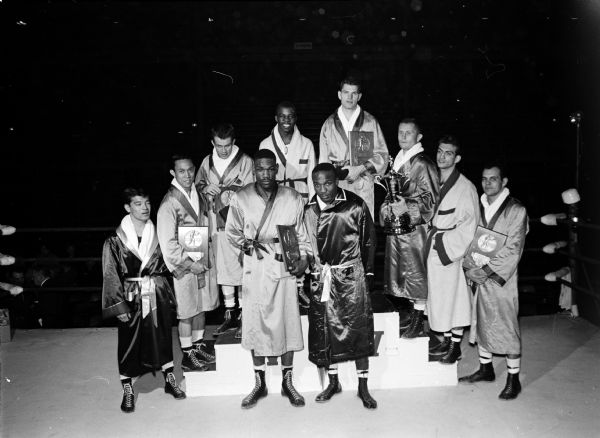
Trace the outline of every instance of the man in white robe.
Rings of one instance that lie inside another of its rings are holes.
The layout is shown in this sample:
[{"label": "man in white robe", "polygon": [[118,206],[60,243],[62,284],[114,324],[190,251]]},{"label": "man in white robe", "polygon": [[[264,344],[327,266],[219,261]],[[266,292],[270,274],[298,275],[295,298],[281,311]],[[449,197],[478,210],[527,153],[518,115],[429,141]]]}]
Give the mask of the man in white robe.
[{"label": "man in white robe", "polygon": [[[327,118],[321,129],[319,145],[319,163],[330,162],[335,166],[343,169],[343,180],[340,180],[340,187],[351,191],[360,196],[366,203],[373,218],[374,218],[374,178],[376,174],[382,175],[388,164],[388,149],[381,129],[375,117],[361,108],[358,104],[362,96],[361,85],[357,78],[349,77],[341,81],[338,95],[341,105],[334,113]],[[352,157],[350,141],[351,132],[372,134],[373,141],[371,157],[359,164],[359,157]]]},{"label": "man in white robe", "polygon": [[212,246],[209,242],[206,264],[196,259],[195,255],[188,253],[180,242],[178,234],[180,227],[191,227],[208,226],[210,235],[210,226],[208,218],[208,203],[203,194],[199,195],[194,185],[195,167],[191,158],[186,155],[174,155],[172,159],[172,167],[170,172],[173,177],[170,188],[162,201],[157,214],[157,232],[160,245],[166,265],[172,273],[177,306],[179,337],[183,353],[182,368],[186,371],[205,371],[208,363],[214,362],[215,358],[203,341],[205,324],[205,312],[213,310],[218,306],[218,293]]},{"label": "man in white robe", "polygon": [[227,122],[216,126],[211,129],[211,142],[213,146],[212,154],[205,157],[197,173],[195,182],[197,190],[206,196],[209,202],[209,216],[212,232],[212,245],[215,250],[217,282],[221,287],[224,297],[225,311],[224,322],[212,333],[215,337],[231,329],[236,329],[235,338],[241,338],[241,313],[236,312],[235,305],[235,292],[237,287],[239,309],[243,307],[243,300],[241,288],[242,270],[239,260],[239,249],[233,247],[227,239],[224,230],[231,196],[247,184],[254,181],[253,162],[251,158],[240,150],[235,143],[235,131],[233,126]]},{"label": "man in white robe", "polygon": [[439,141],[436,159],[440,174],[440,198],[432,222],[432,227],[428,238],[430,242],[427,260],[428,297],[427,308],[430,330],[444,334],[444,341],[430,350],[431,355],[444,364],[452,364],[461,358],[460,346],[465,326],[469,326],[471,321],[471,292],[467,285],[462,266],[463,259],[475,233],[479,217],[477,193],[474,185],[457,170],[456,165],[461,159],[459,146],[455,136],[447,135]]},{"label": "man in white robe", "polygon": [[[262,149],[254,155],[256,183],[248,185],[232,196],[226,227],[227,236],[231,243],[243,252],[243,279],[244,298],[242,336],[242,347],[251,351],[255,373],[255,386],[248,396],[243,399],[242,408],[254,407],[259,399],[268,395],[265,380],[265,357],[270,356],[281,356],[282,376],[282,395],[286,395],[293,406],[304,406],[304,399],[293,386],[292,377],[293,355],[304,348],[296,288],[296,277],[305,271],[308,265],[307,256],[311,249],[303,221],[304,200],[293,188],[277,185],[275,178],[278,168],[273,151]],[[282,256],[283,252],[278,233],[277,225],[293,226],[298,240],[300,257],[286,270]]]},{"label": "man in white robe", "polygon": [[525,207],[516,199],[511,196],[507,187],[508,179],[499,164],[492,164],[483,168],[482,185],[484,192],[480,200],[481,211],[480,226],[502,234],[506,237],[506,243],[491,257],[481,258],[468,253],[465,259],[465,273],[476,289],[474,301],[474,310],[471,326],[470,342],[478,344],[480,367],[475,373],[458,379],[462,383],[473,383],[481,381],[495,381],[495,376],[492,360],[492,354],[506,355],[507,379],[505,387],[499,395],[499,399],[508,400],[515,399],[522,390],[519,378],[521,351],[521,339],[518,318],[518,264],[522,255],[528,230],[528,217]]}]

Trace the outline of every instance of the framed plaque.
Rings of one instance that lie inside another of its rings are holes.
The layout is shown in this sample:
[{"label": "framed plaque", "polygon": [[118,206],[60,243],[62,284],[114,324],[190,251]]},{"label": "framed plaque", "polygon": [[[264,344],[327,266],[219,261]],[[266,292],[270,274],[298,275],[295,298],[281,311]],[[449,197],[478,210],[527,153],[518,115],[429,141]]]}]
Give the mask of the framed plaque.
[{"label": "framed plaque", "polygon": [[207,257],[208,253],[208,226],[178,226],[178,242],[193,261],[202,261],[208,267],[208,261]]},{"label": "framed plaque", "polygon": [[363,164],[370,159],[373,158],[374,150],[374,133],[369,131],[350,131],[350,139],[349,137],[351,153],[351,165],[355,166]]},{"label": "framed plaque", "polygon": [[287,271],[295,266],[296,261],[300,260],[301,256],[297,237],[294,225],[277,225],[278,234],[282,249],[282,255],[286,270]]},{"label": "framed plaque", "polygon": [[508,236],[490,229],[478,225],[475,235],[467,252],[467,254],[473,261],[476,266],[480,267],[486,264],[505,246]]}]

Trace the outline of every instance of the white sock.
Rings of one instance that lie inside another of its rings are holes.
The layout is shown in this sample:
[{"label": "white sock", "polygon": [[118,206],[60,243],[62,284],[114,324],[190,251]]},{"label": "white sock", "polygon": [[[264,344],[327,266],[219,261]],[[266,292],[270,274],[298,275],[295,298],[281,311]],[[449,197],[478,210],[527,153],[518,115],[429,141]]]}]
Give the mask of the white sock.
[{"label": "white sock", "polygon": [[426,304],[425,302],[417,301],[413,303],[413,307],[415,310],[424,311],[425,309]]},{"label": "white sock", "polygon": [[257,366],[258,365],[254,365],[254,370],[257,371],[266,371],[266,364],[264,364]]},{"label": "white sock", "polygon": [[328,367],[328,374],[338,375],[338,365],[337,363],[335,364],[330,364]]},{"label": "white sock", "polygon": [[187,337],[184,337],[180,336],[179,338],[182,349],[186,348],[190,348],[192,345],[192,338],[191,336]]},{"label": "white sock", "polygon": [[161,368],[161,369],[163,372],[170,368],[173,368],[174,366],[174,365],[173,361],[171,361],[167,363],[162,365]]},{"label": "white sock", "polygon": [[452,341],[460,343],[462,340],[463,335],[464,331],[464,328],[452,328],[451,333]]},{"label": "white sock", "polygon": [[509,374],[518,374],[520,371],[520,364],[521,358],[512,359],[507,357],[506,360],[507,366],[507,370]]},{"label": "white sock", "polygon": [[204,334],[205,330],[203,329],[201,330],[192,330],[192,342],[195,343],[202,341],[203,339]]},{"label": "white sock", "polygon": [[491,353],[484,348],[485,347],[478,346],[479,356],[479,360],[481,364],[487,364],[492,362],[492,353]]},{"label": "white sock", "polygon": [[369,371],[367,370],[356,370],[356,371],[358,378],[368,378],[368,375]]}]

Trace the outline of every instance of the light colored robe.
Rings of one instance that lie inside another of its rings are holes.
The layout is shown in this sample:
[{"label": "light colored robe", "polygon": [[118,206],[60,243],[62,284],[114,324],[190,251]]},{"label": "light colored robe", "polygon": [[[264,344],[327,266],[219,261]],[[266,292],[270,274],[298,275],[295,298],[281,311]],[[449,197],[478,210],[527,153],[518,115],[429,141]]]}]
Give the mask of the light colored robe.
[{"label": "light colored robe", "polygon": [[[296,278],[287,271],[283,262],[277,260],[276,255],[282,252],[280,243],[272,243],[273,239],[278,238],[276,225],[295,225],[301,254],[305,255],[311,252],[310,245],[303,221],[304,200],[294,189],[279,185],[272,209],[263,225],[258,241],[262,242],[267,251],[261,251],[263,258],[259,259],[256,251],[243,255],[243,270],[242,285],[244,292],[244,305],[242,311],[242,346],[260,356],[279,356],[289,351],[300,351],[304,348],[298,303]],[[255,184],[249,184],[232,197],[226,225],[226,235],[234,246],[241,249],[246,241],[255,239],[257,229],[266,207],[266,201],[257,193]]]},{"label": "light colored robe", "polygon": [[[290,143],[285,145],[276,126],[272,130],[271,135],[263,140],[259,145],[259,149],[267,149],[274,152],[279,166],[278,172],[276,178],[279,185],[283,184],[292,187],[301,194],[306,204],[314,194],[314,188],[312,180],[312,171],[315,166],[316,162],[314,147],[311,140],[301,135],[299,129],[295,125],[293,135]],[[284,166],[283,162],[272,141],[275,141],[286,162]],[[304,179],[299,182],[298,179]]]},{"label": "light colored robe", "polygon": [[[201,312],[214,310],[219,305],[216,278],[216,272],[213,251],[209,242],[209,260],[212,267],[204,273],[204,287],[198,288],[198,277],[189,270],[193,262],[178,241],[178,226],[198,226],[197,217],[192,209],[184,207],[172,194],[171,190],[177,190],[173,185],[161,202],[157,215],[157,234],[165,263],[173,275],[174,289],[177,302],[177,319],[185,319],[193,317]],[[200,226],[207,226],[209,222],[205,214],[206,207],[203,195],[199,195],[200,199]]]},{"label": "light colored robe", "polygon": [[[364,172],[353,184],[345,180],[339,182],[339,187],[350,190],[361,197],[367,204],[372,217],[374,217],[374,174],[382,175],[387,167],[389,154],[383,133],[375,117],[362,109],[352,130],[374,132],[374,143],[373,158],[369,160],[367,166],[371,169]],[[328,117],[322,126],[319,144],[320,151],[319,156],[319,163],[326,162],[337,163],[350,161],[350,148],[348,136],[340,120],[337,111]]]},{"label": "light colored robe", "polygon": [[[515,198],[509,197],[505,208],[501,211],[492,229],[508,236],[505,246],[482,268],[487,274],[488,278],[482,285],[478,285],[476,291],[474,299],[474,308],[470,334],[470,343],[477,343],[488,351],[497,354],[521,354],[521,339],[518,318],[519,305],[518,296],[518,264],[524,248],[526,235],[529,229],[527,212],[524,206]],[[465,269],[475,266],[472,258],[468,255],[465,260]],[[480,225],[489,228],[488,224],[481,218]]]},{"label": "light colored robe", "polygon": [[212,242],[215,252],[217,283],[222,285],[235,286],[241,285],[242,271],[241,265],[238,261],[239,251],[230,244],[226,237],[224,229],[225,221],[217,217],[219,209],[228,206],[233,192],[237,191],[249,183],[254,182],[253,159],[238,149],[239,159],[235,157],[221,175],[214,166],[214,154],[204,158],[196,175],[195,183],[199,193],[209,184],[214,184],[221,188],[221,193],[215,197],[211,195],[205,195],[209,202],[209,216],[212,232]]},{"label": "light colored robe", "polygon": [[455,169],[440,189],[440,200],[432,221],[432,229],[429,237],[430,243],[427,265],[428,289],[427,311],[430,328],[438,332],[449,332],[452,328],[467,326],[471,324],[471,307],[472,293],[467,285],[462,266],[463,259],[473,238],[479,219],[479,212],[477,192],[473,184]]}]

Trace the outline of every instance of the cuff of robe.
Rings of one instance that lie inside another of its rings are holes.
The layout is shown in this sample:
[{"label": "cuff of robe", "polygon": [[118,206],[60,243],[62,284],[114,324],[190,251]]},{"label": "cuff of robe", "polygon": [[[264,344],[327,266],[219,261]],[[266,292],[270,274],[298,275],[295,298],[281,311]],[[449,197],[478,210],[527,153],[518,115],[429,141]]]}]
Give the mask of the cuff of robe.
[{"label": "cuff of robe", "polygon": [[124,300],[118,303],[108,307],[102,309],[103,318],[108,318],[116,316],[122,314],[127,313],[131,311],[128,304]]},{"label": "cuff of robe", "polygon": [[441,262],[445,266],[449,265],[453,262],[448,255],[444,246],[443,241],[443,233],[439,233],[435,235],[435,239],[434,248],[437,252]]},{"label": "cuff of robe", "polygon": [[507,282],[506,281],[491,269],[489,265],[484,265],[480,268],[487,274],[488,277],[497,283],[501,286],[505,286],[503,285]]}]

